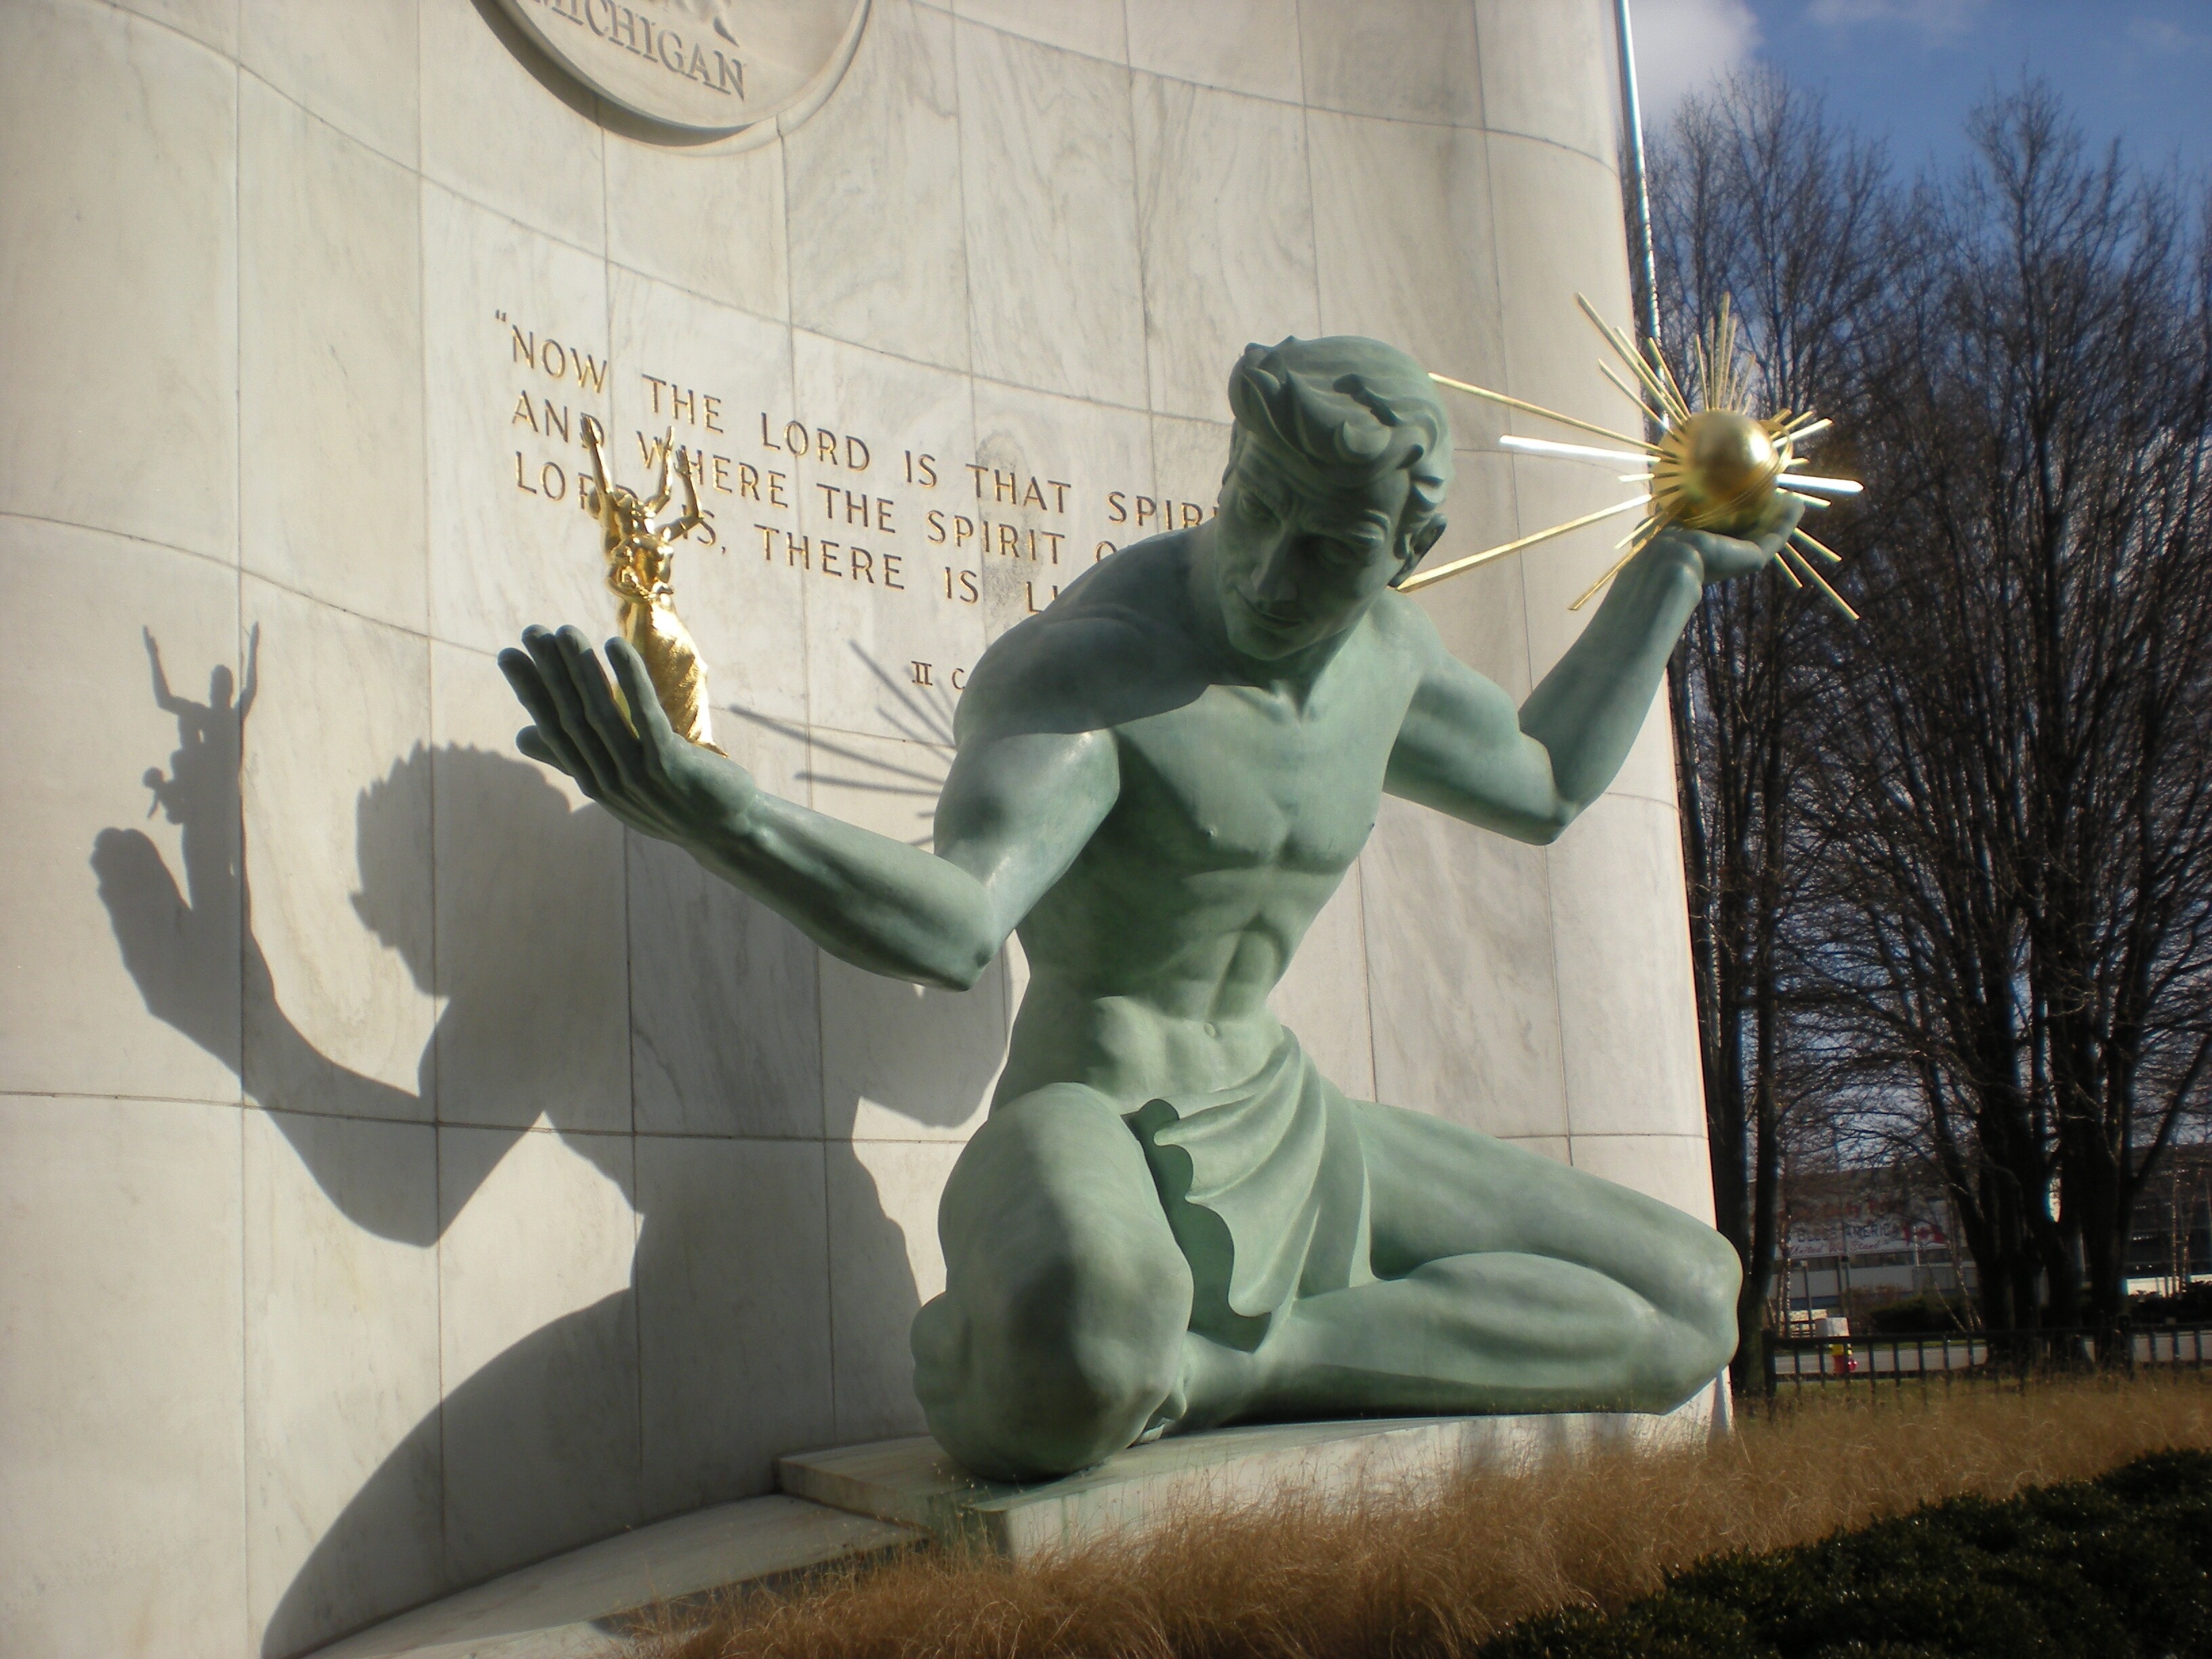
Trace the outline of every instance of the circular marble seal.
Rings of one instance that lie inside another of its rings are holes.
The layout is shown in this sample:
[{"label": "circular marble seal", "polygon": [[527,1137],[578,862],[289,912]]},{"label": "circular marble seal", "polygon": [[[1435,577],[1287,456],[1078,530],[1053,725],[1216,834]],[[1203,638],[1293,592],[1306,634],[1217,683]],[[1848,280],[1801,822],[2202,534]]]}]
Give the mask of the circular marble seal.
[{"label": "circular marble seal", "polygon": [[868,0],[501,0],[502,7],[535,42],[592,90],[638,116],[688,132],[715,135],[732,133],[802,106],[842,73],[865,19]]}]

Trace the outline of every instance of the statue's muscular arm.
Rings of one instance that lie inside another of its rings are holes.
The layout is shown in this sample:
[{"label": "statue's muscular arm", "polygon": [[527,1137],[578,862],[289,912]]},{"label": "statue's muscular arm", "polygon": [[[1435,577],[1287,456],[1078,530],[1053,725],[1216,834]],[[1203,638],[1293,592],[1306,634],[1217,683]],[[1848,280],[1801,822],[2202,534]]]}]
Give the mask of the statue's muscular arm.
[{"label": "statue's muscular arm", "polygon": [[517,738],[523,752],[568,774],[587,796],[632,828],[684,847],[707,868],[777,910],[833,954],[869,970],[918,982],[964,988],[977,980],[1016,925],[1079,854],[1118,795],[1118,768],[1111,733],[1081,728],[1051,732],[990,718],[994,701],[1020,695],[1016,676],[978,674],[961,708],[959,748],[937,808],[934,854],[849,824],[763,792],[743,768],[675,734],[653,692],[642,662],[624,641],[610,640],[606,651],[629,708],[642,715],[635,731],[616,706],[603,668],[580,631],[526,631],[526,652],[503,652],[500,665],[535,722]]},{"label": "statue's muscular arm", "polygon": [[1656,538],[1616,579],[1589,626],[1517,710],[1500,687],[1451,656],[1423,613],[1411,601],[1395,598],[1388,619],[1414,657],[1418,683],[1391,755],[1385,786],[1392,793],[1522,840],[1541,843],[1553,839],[1612,782],[1642,726],[1674,644],[1708,580],[1725,580],[1765,564],[1796,523],[1796,511],[1785,508],[1769,529],[1751,540],[1674,531]]}]

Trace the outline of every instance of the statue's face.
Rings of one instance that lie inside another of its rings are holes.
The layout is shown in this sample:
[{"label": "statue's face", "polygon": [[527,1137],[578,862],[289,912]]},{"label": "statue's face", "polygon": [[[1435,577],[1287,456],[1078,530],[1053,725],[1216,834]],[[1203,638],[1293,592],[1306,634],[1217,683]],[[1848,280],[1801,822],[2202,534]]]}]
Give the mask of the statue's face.
[{"label": "statue's face", "polygon": [[1241,654],[1260,660],[1280,659],[1329,638],[1352,625],[1398,571],[1399,522],[1412,483],[1407,471],[1396,467],[1354,486],[1344,487],[1268,455],[1255,444],[1243,444],[1224,485],[1214,530],[1214,571],[1219,603],[1230,642]]}]

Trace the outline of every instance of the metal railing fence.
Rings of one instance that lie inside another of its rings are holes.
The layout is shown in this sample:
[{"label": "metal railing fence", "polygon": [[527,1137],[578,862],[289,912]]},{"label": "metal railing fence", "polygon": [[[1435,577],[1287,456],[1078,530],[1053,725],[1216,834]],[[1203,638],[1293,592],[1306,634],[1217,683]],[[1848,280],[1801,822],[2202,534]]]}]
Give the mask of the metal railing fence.
[{"label": "metal railing fence", "polygon": [[[2054,1376],[2077,1375],[2100,1366],[2097,1334],[2091,1329],[1960,1332],[1917,1335],[1787,1336],[1769,1333],[1764,1342],[1766,1393],[1810,1388],[1901,1388],[1909,1382],[1948,1387],[1992,1383],[2025,1384]],[[2124,1331],[2103,1364],[2128,1371],[2141,1368],[2204,1370],[2212,1355],[2212,1326],[2158,1326]]]}]

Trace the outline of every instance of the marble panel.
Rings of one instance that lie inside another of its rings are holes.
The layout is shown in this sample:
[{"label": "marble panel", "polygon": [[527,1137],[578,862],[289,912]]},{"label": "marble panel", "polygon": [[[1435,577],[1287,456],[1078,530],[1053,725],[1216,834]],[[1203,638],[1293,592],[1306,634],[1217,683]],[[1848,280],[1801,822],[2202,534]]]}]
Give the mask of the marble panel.
[{"label": "marble panel", "polygon": [[[1487,139],[1480,132],[1316,112],[1308,117],[1308,142],[1312,167],[1321,325],[1324,332],[1365,334],[1398,345],[1437,372],[1492,386],[1504,364],[1504,329],[1492,245]],[[1449,408],[1458,446],[1488,448],[1498,428],[1485,407],[1458,398]]]},{"label": "marble panel", "polygon": [[[980,1119],[1001,1064],[1010,1018],[1004,955],[966,993],[926,988],[874,975],[824,954],[819,958],[824,1131],[831,1139],[963,1141]],[[834,732],[816,735],[810,767],[812,804],[817,811],[927,848],[935,800],[950,761],[949,750]]]},{"label": "marble panel", "polygon": [[[1197,505],[1206,518],[1215,515],[1222,477],[1226,467],[1232,428],[1226,419],[1188,420],[1156,415],[1152,421],[1153,476],[1158,496]],[[1216,398],[1223,411],[1227,408],[1225,392],[1229,366],[1224,363]]]},{"label": "marble panel", "polygon": [[1294,106],[1199,87],[1189,82],[1141,73],[1133,77],[1132,95],[1151,407],[1197,418],[1219,418],[1225,374],[1249,343],[1320,332],[1312,200],[1305,158],[1304,112]]},{"label": "marble panel", "polygon": [[[1578,611],[1569,608],[1621,555],[1615,544],[1639,516],[1632,512],[1621,515],[1618,524],[1606,520],[1539,544],[1511,559],[1522,570],[1526,633],[1532,672],[1540,679],[1581,634],[1600,605],[1595,599]],[[1529,533],[1630,499],[1638,485],[1617,483],[1610,475],[1566,459],[1515,455],[1508,459],[1519,526],[1516,533]]]},{"label": "marble panel", "polygon": [[1678,808],[1680,799],[1672,737],[1671,714],[1666,685],[1662,681],[1644,723],[1608,793],[1652,801],[1671,811]]},{"label": "marble panel", "polygon": [[1574,1166],[1662,1200],[1711,1225],[1714,1214],[1711,1169],[1706,1142],[1703,1135],[1577,1133],[1571,1139]]},{"label": "marble panel", "polygon": [[1340,1090],[1357,1099],[1372,1097],[1376,1092],[1360,866],[1355,865],[1307,931],[1287,971],[1269,999],[1270,1008],[1298,1038],[1304,1049]]},{"label": "marble panel", "polygon": [[1618,142],[1618,46],[1613,8],[1603,0],[1556,0],[1538,8],[1520,0],[1474,0],[1473,10],[1477,37],[1483,125],[1493,131],[1514,132],[1574,149],[1612,167]]},{"label": "marble panel", "polygon": [[1559,1135],[1568,1131],[1567,1088],[1553,972],[1553,931],[1544,853],[1401,801],[1386,799],[1363,860],[1363,893],[1377,1097],[1389,1103],[1423,1111],[1500,1136]]},{"label": "marble panel", "polygon": [[[796,404],[816,433],[816,454],[793,463],[800,493],[799,545],[780,535],[757,544],[805,594],[807,704],[814,726],[927,742],[946,742],[945,698],[957,672],[974,665],[985,643],[976,541],[959,541],[953,519],[974,481],[960,463],[975,452],[971,390],[965,376],[801,332],[793,340]],[[895,410],[897,425],[887,428],[880,422]]]},{"label": "marble panel", "polygon": [[1558,1163],[1568,1164],[1571,1163],[1570,1138],[1565,1136],[1515,1136],[1500,1138],[1509,1144],[1552,1158]]},{"label": "marble panel", "polygon": [[792,318],[801,327],[918,360],[964,370],[969,363],[969,282],[952,20],[941,11],[906,0],[876,0],[853,63],[823,111],[784,140]]},{"label": "marble panel", "polygon": [[420,282],[420,186],[415,177],[249,77],[240,81],[240,426],[247,463],[241,475],[240,562],[271,580],[392,625],[422,632],[428,617]]},{"label": "marble panel", "polygon": [[[666,842],[629,836],[629,974],[635,1121],[641,1133],[750,1137],[819,1137],[822,1127],[817,949],[797,928]],[[805,738],[793,728],[726,716],[716,729],[720,744],[772,793],[805,800]]]},{"label": "marble panel", "polygon": [[990,29],[963,25],[956,32],[960,110],[961,185],[966,227],[973,365],[976,374],[1022,386],[1134,407],[1145,405],[1146,380],[1128,72],[1117,65],[1030,43]]},{"label": "marble panel", "polygon": [[0,1652],[103,1659],[234,1659],[245,1643],[239,1109],[214,1105],[8,1096],[0,1102],[0,1329],[13,1334],[0,1363]]},{"label": "marble panel", "polygon": [[636,1271],[645,1514],[653,1517],[773,1490],[773,1456],[794,1446],[824,1443],[834,1437],[823,1146],[817,1141],[746,1141],[647,1137],[636,1146],[641,1225]]},{"label": "marble panel", "polygon": [[[1507,556],[1419,590],[1413,600],[1430,617],[1448,651],[1497,683],[1518,701],[1531,689],[1525,611],[1523,562],[1531,554]],[[1461,452],[1455,455],[1455,478],[1447,502],[1448,528],[1422,563],[1432,569],[1517,537],[1512,459],[1503,454]]]},{"label": "marble panel", "polygon": [[[802,721],[806,715],[804,659],[806,586],[799,574],[783,568],[781,532],[797,530],[805,493],[800,464],[769,440],[769,429],[781,430],[792,406],[790,334],[787,328],[618,268],[611,276],[614,354],[610,464],[633,489],[651,484],[656,470],[647,462],[665,434],[700,457],[699,495],[713,539],[694,532],[674,568],[678,608],[708,665],[710,693],[720,704],[738,703],[769,718]],[[611,631],[617,603],[601,585],[594,610],[579,623],[598,637]],[[592,538],[574,531],[575,559],[593,569]],[[776,560],[762,559],[763,526],[775,529]]]},{"label": "marble panel", "polygon": [[1299,0],[1298,18],[1306,102],[1318,108],[1410,121],[1474,127],[1483,125],[1482,81],[1474,8],[1457,0]]},{"label": "marble panel", "polygon": [[430,1127],[250,1111],[243,1130],[247,1568],[252,1647],[286,1654],[330,1639],[396,1608],[416,1604],[446,1588],[439,1540],[440,1475],[436,1436],[416,1431],[439,1408],[436,1131]]},{"label": "marble panel", "polygon": [[174,29],[222,53],[234,52],[238,37],[238,0],[116,0],[121,9]]},{"label": "marble panel", "polygon": [[441,1242],[440,1258],[447,1571],[459,1584],[615,1533],[641,1520],[637,1325],[630,1281],[636,1234],[631,1137],[448,1127],[440,1129]]},{"label": "marble panel", "polygon": [[248,577],[241,592],[241,623],[257,640],[246,671],[257,687],[247,718],[241,780],[249,933],[244,1020],[246,1089],[263,1106],[356,1116],[428,1118],[432,1113],[434,1000],[429,643]]},{"label": "marble panel", "polygon": [[576,483],[579,466],[589,467],[580,438],[581,413],[610,421],[609,298],[605,263],[427,184],[422,189],[426,436],[432,630],[441,639],[490,652],[514,642],[526,623],[594,621],[608,612],[594,518]]},{"label": "marble panel", "polygon": [[935,1227],[939,1200],[961,1148],[953,1144],[858,1140],[829,1145],[830,1244],[836,1412],[835,1444],[923,1431],[923,1420],[913,1392],[909,1329],[914,1312],[944,1289],[944,1268]]},{"label": "marble panel", "polygon": [[419,121],[417,21],[414,7],[354,4],[343,0],[233,0],[240,5],[240,58],[245,68],[341,131],[396,161],[412,166],[417,156]]},{"label": "marble panel", "polygon": [[788,310],[783,147],[773,143],[732,152],[702,154],[609,132],[605,135],[609,250],[614,262],[757,315],[782,319]]},{"label": "marble panel", "polygon": [[69,628],[21,627],[0,661],[0,695],[17,711],[46,711],[46,717],[14,718],[0,733],[0,817],[9,855],[0,862],[0,908],[9,939],[39,940],[39,950],[0,955],[0,1087],[17,1091],[239,1100],[240,1018],[236,573],[215,562],[97,532],[0,518],[0,607],[27,620],[52,611],[55,572],[66,572],[73,595]]},{"label": "marble panel", "polygon": [[1593,805],[1547,853],[1568,1091],[1574,1133],[1698,1134],[1705,1124],[1678,819],[1672,807],[1642,799],[1607,795]]},{"label": "marble panel", "polygon": [[[1106,553],[1160,532],[1212,512],[1218,483],[1188,502],[1171,497],[1154,483],[1152,422],[1140,413],[980,381],[975,387],[975,466],[951,474],[959,515],[973,517],[979,542],[987,520],[991,549],[981,558],[986,625],[992,637],[1048,606],[1056,593]],[[962,532],[948,503],[956,541]]]},{"label": "marble panel", "polygon": [[1121,0],[1055,0],[1049,5],[1031,4],[1028,0],[951,0],[952,11],[960,18],[1065,51],[1124,64],[1128,58],[1127,31]]},{"label": "marble panel", "polygon": [[[163,27],[71,0],[25,0],[0,9],[0,151],[9,161],[0,194],[0,242],[9,252],[0,279],[0,360],[9,365],[9,396],[0,401],[0,511],[97,526],[230,561],[235,557],[237,468],[236,73],[232,66]],[[179,4],[178,18],[203,14]]]},{"label": "marble panel", "polygon": [[[1613,354],[1574,302],[1577,294],[1586,296],[1609,321],[1625,329],[1630,321],[1626,244],[1617,179],[1610,166],[1545,142],[1496,132],[1488,140],[1490,194],[1494,208],[1496,288],[1504,315],[1515,319],[1498,367],[1503,380],[1463,377],[1630,434],[1639,431],[1635,407],[1598,369]],[[1534,435],[1564,436],[1555,426],[1516,416],[1514,428]],[[1578,466],[1595,481],[1611,482],[1604,468]]]},{"label": "marble panel", "polygon": [[495,4],[447,3],[422,6],[419,15],[421,164],[424,175],[462,196],[580,248],[599,252],[606,246],[605,137],[596,118],[596,100],[563,70],[553,67]]},{"label": "marble panel", "polygon": [[616,820],[586,801],[568,778],[515,752],[512,736],[525,717],[495,662],[481,654],[440,645],[432,653],[437,995],[444,1006],[436,1030],[436,1090],[440,1121],[524,1128],[543,1116],[561,1130],[627,1130],[631,1127],[629,986],[627,982],[624,831]]},{"label": "marble panel", "polygon": [[1296,104],[1304,100],[1297,0],[1210,0],[1206,5],[1191,5],[1185,0],[1126,0],[1129,59],[1133,67],[1163,76]]}]

